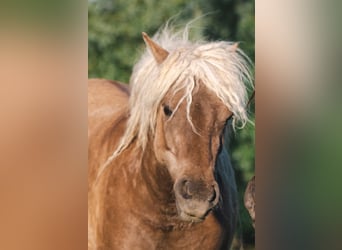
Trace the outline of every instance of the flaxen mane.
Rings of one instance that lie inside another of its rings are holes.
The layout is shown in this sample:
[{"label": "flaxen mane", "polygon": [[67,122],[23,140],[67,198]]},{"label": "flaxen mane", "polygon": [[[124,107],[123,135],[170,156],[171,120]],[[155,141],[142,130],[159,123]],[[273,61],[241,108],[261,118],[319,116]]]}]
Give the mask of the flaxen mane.
[{"label": "flaxen mane", "polygon": [[136,139],[137,145],[144,149],[148,140],[148,132],[154,133],[158,108],[169,89],[175,92],[182,90],[185,94],[180,100],[177,107],[184,101],[187,103],[187,118],[191,125],[190,108],[192,101],[192,92],[199,81],[216,94],[233,114],[233,127],[238,121],[243,127],[248,120],[246,108],[247,98],[246,84],[251,84],[251,74],[249,70],[249,62],[247,58],[241,50],[237,48],[237,44],[223,41],[213,42],[209,42],[201,41],[193,42],[188,39],[188,28],[180,32],[173,33],[170,28],[165,28],[154,36],[153,40],[170,53],[164,62],[160,64],[157,63],[150,51],[146,50],[139,61],[134,67],[130,83],[131,92],[130,101],[130,115],[125,133],[122,138],[117,148],[100,169],[99,174],[108,166],[110,162],[129,146],[133,139]]}]

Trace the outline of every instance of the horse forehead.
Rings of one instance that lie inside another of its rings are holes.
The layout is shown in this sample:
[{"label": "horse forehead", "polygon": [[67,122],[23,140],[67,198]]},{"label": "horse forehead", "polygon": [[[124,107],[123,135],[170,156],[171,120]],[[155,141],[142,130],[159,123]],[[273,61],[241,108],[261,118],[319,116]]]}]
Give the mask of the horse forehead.
[{"label": "horse forehead", "polygon": [[226,106],[214,92],[209,90],[207,87],[203,85],[199,87],[198,91],[195,92],[193,96],[192,111],[193,115],[199,114],[200,115],[206,115],[207,117],[211,117],[215,119],[226,119],[230,112]]}]

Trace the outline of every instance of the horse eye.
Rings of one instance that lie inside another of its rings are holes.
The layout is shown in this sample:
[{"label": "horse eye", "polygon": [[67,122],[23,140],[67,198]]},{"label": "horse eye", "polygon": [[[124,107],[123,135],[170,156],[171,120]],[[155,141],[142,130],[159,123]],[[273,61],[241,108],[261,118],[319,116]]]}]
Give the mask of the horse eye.
[{"label": "horse eye", "polygon": [[165,105],[164,108],[164,114],[167,116],[171,116],[172,114],[172,110],[168,107],[170,106]]}]

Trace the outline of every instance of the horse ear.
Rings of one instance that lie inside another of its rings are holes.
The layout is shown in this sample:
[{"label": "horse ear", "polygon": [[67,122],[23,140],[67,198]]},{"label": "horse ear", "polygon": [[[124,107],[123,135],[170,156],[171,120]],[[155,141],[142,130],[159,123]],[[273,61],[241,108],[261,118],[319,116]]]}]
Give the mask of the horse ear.
[{"label": "horse ear", "polygon": [[234,53],[238,48],[239,44],[240,43],[236,42],[235,43],[231,45],[231,49]]},{"label": "horse ear", "polygon": [[144,32],[142,32],[142,36],[147,46],[148,47],[149,47],[155,59],[159,64],[161,63],[168,57],[169,53],[169,52],[161,47],[157,44]]}]

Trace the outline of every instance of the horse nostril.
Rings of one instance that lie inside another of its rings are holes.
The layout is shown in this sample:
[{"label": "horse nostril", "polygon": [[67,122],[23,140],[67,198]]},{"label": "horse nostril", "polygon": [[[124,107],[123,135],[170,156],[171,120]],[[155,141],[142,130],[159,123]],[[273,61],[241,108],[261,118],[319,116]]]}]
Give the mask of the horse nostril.
[{"label": "horse nostril", "polygon": [[217,196],[214,186],[213,188],[213,192],[211,196],[209,197],[208,201],[211,203],[215,201]]},{"label": "horse nostril", "polygon": [[216,194],[215,190],[213,190],[213,194],[212,195],[209,199],[209,200],[207,201],[212,202],[216,199]]},{"label": "horse nostril", "polygon": [[212,189],[213,191],[211,195],[208,200],[211,205],[214,206],[218,203],[219,199],[219,188],[217,183],[214,183],[214,185],[212,185]]},{"label": "horse nostril", "polygon": [[191,182],[187,180],[184,180],[182,183],[181,194],[184,199],[191,199],[192,197],[191,186]]}]

